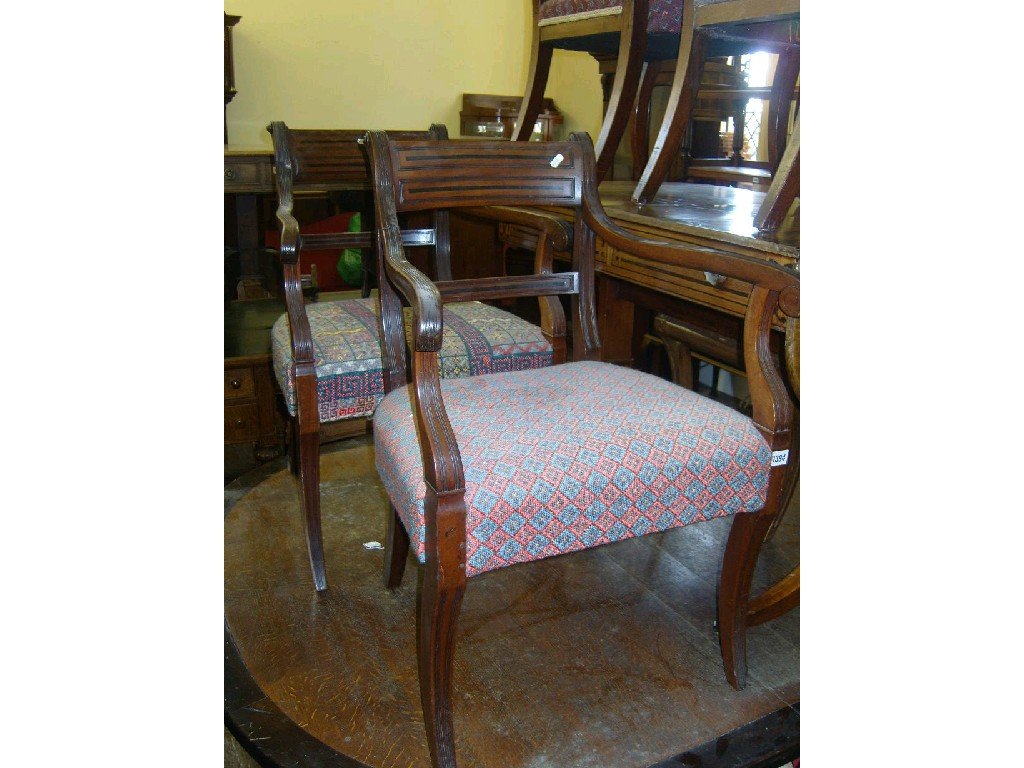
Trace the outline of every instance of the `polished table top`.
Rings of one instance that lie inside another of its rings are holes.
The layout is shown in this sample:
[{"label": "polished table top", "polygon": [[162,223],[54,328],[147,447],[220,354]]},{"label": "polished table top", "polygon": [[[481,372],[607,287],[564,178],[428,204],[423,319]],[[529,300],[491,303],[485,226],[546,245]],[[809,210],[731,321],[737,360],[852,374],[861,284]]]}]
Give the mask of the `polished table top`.
[{"label": "polished table top", "polygon": [[777,232],[770,234],[759,233],[753,225],[754,217],[766,193],[741,188],[704,184],[675,182],[663,184],[653,201],[641,207],[631,201],[630,197],[636,183],[631,181],[608,181],[601,184],[599,190],[602,203],[611,219],[649,225],[651,219],[656,220],[658,227],[671,231],[705,237],[795,259],[799,259],[799,205],[795,205]]}]

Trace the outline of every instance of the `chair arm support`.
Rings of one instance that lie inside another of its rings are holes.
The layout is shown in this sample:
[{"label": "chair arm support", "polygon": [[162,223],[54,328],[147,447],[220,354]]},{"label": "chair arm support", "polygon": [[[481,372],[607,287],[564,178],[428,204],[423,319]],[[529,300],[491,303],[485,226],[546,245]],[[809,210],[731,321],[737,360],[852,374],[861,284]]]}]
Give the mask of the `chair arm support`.
[{"label": "chair arm support", "polygon": [[436,352],[440,350],[442,340],[441,299],[440,292],[429,278],[407,260],[397,228],[385,224],[378,229],[379,243],[383,250],[386,275],[412,307],[416,321],[413,328],[413,349],[418,352]]}]

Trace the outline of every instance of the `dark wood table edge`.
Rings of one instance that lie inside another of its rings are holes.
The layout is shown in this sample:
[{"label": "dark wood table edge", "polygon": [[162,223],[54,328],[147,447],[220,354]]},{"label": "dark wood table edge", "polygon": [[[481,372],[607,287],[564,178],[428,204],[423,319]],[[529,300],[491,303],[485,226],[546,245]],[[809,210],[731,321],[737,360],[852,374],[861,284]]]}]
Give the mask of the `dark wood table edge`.
[{"label": "dark wood table edge", "polygon": [[[265,694],[248,672],[225,622],[224,635],[225,682],[225,723],[229,731],[259,765],[270,768],[373,768],[353,758],[337,752],[296,725]],[[799,757],[799,702],[789,707],[784,707],[675,757],[656,763],[648,768],[676,768],[683,766],[706,768],[777,768]]]},{"label": "dark wood table edge", "polygon": [[648,768],[677,768],[681,766],[696,768],[778,768],[799,757],[799,717],[800,703],[796,702],[759,718],[715,739],[667,760],[656,763]]},{"label": "dark wood table edge", "polygon": [[[334,750],[295,724],[262,690],[249,672],[234,641],[225,616],[224,629],[224,706],[226,727],[252,758],[264,768],[374,768]],[[777,768],[799,757],[799,717],[800,703],[786,706],[681,754],[655,764],[648,768]],[[280,457],[256,468],[225,487],[225,518],[238,500],[265,479],[287,467],[287,457]]]},{"label": "dark wood table edge", "polygon": [[225,712],[225,725],[238,742],[257,763],[265,768],[373,768],[334,750],[308,733],[293,722],[265,694],[248,672],[231,635],[229,628],[225,620],[224,645],[225,681],[224,686]]}]

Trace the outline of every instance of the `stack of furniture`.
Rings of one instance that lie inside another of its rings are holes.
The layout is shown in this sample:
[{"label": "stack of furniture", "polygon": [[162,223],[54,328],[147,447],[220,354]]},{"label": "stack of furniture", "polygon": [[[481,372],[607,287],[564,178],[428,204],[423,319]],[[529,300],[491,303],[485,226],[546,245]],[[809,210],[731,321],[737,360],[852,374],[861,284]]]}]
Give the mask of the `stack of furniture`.
[{"label": "stack of furniture", "polygon": [[574,50],[616,57],[614,80],[605,100],[606,114],[596,142],[597,160],[596,171],[600,181],[609,176],[615,153],[623,136],[639,94],[642,103],[648,100],[659,66],[648,64],[675,58],[678,47],[683,0],[541,0],[534,0],[531,60],[525,95],[513,140],[527,140],[540,110],[554,49]]},{"label": "stack of furniture", "polygon": [[769,99],[768,132],[768,161],[765,169],[742,164],[737,153],[723,162],[692,162],[687,171],[688,175],[703,174],[706,179],[735,181],[774,173],[781,163],[786,144],[791,105],[799,73],[799,0],[695,0],[684,5],[681,36],[672,88],[663,120],[646,166],[637,183],[632,198],[641,207],[653,200],[688,135],[692,137],[692,119],[706,61],[712,57],[735,56],[761,49],[780,53]]}]

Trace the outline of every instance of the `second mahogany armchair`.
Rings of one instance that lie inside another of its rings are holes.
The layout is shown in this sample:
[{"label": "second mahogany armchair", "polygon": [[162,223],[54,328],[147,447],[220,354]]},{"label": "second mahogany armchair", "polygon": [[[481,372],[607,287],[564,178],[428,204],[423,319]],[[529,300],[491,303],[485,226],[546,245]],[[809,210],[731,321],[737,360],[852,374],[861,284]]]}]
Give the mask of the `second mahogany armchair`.
[{"label": "second mahogany armchair", "polygon": [[[373,251],[374,232],[304,232],[292,212],[297,192],[369,188],[370,170],[360,130],[297,130],[275,121],[269,128],[273,137],[285,305],[286,311],[270,330],[274,370],[291,422],[292,470],[298,477],[313,583],[318,592],[328,587],[321,527],[319,463],[322,425],[349,419],[371,418],[384,393],[377,297],[308,302],[303,295],[299,263],[302,252],[318,249],[358,248]],[[565,356],[565,320],[549,312],[543,319],[543,329],[508,312],[475,300],[453,304],[439,359],[441,376],[469,376],[484,372],[546,366]],[[515,209],[467,209],[470,214],[535,228],[539,232],[537,257],[540,264],[549,264],[554,250],[567,248],[569,234],[565,224],[551,216]],[[419,227],[402,229],[402,242],[409,246],[430,248],[435,273],[442,278],[451,278],[449,218],[439,212]],[[448,138],[444,126],[434,125],[429,132],[396,132],[391,135],[408,139]]]},{"label": "second mahogany armchair", "polygon": [[[749,592],[754,568],[763,540],[780,511],[794,410],[767,339],[779,316],[799,316],[799,276],[792,270],[769,262],[711,250],[638,239],[610,222],[598,200],[594,150],[586,133],[555,143],[396,141],[381,132],[368,133],[381,261],[379,284],[386,395],[375,412],[375,461],[389,500],[384,577],[391,588],[400,584],[410,550],[422,567],[417,620],[420,693],[429,746],[434,768],[456,766],[452,669],[461,602],[467,583],[484,573],[720,517],[733,518],[719,576],[717,623],[726,677],[737,689],[745,684]],[[742,355],[751,389],[752,418],[650,374],[602,362],[595,303],[595,243],[595,238],[661,265],[723,275],[748,294]],[[432,281],[410,263],[398,223],[401,213],[482,205],[553,206],[570,210],[574,224],[571,272],[555,273],[546,268],[528,276]],[[443,333],[455,321],[451,302],[474,298],[500,299],[514,296],[567,297],[572,307],[572,363],[458,379],[440,378]],[[401,305],[413,308],[411,379],[408,385]]]}]

